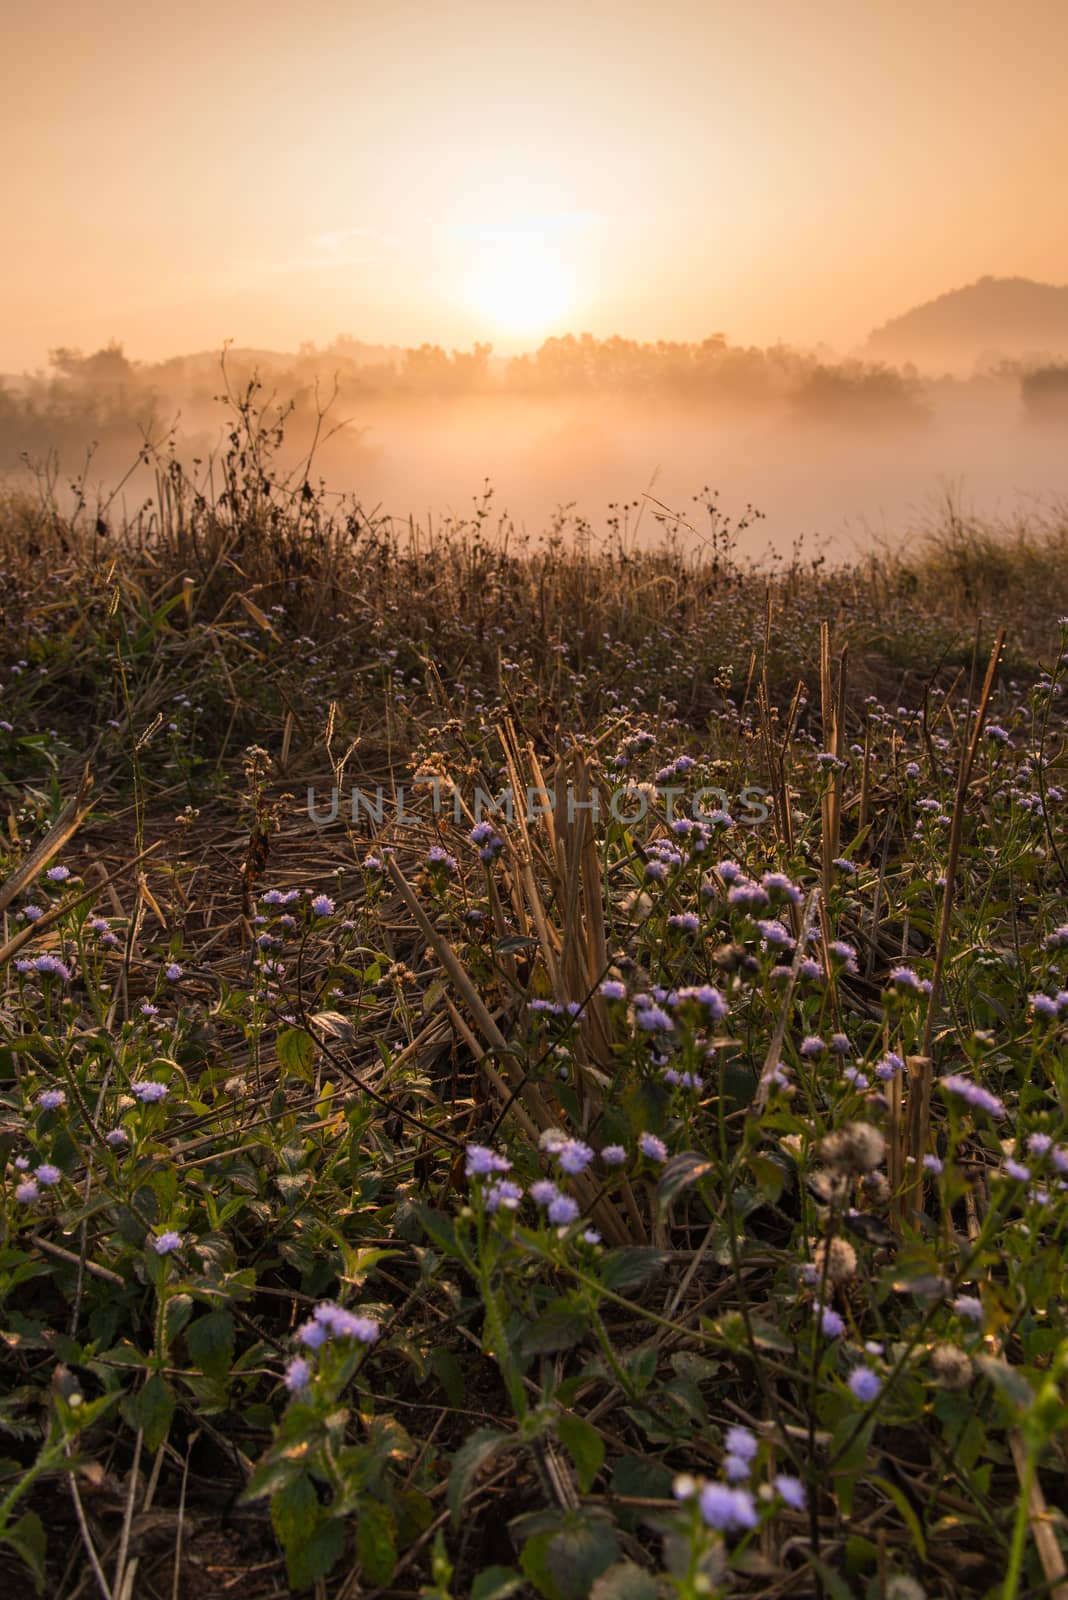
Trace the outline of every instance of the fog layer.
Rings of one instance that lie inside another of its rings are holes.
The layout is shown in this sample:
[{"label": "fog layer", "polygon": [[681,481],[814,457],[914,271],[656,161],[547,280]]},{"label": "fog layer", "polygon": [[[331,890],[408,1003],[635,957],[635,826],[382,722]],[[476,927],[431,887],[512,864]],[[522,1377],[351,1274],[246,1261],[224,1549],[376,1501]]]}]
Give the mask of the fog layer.
[{"label": "fog layer", "polygon": [[[690,542],[708,536],[710,497],[734,520],[757,508],[738,540],[744,554],[787,553],[797,539],[835,556],[921,532],[951,503],[964,514],[1007,519],[1068,504],[1068,372],[1055,364],[1030,370],[1006,364],[970,380],[921,378],[915,371],[823,360],[790,351],[731,351],[721,339],[694,346],[654,346],[553,340],[532,358],[496,363],[485,346],[465,353],[378,350],[344,341],[330,350],[285,357],[266,352],[185,358],[151,367],[129,362],[118,346],[91,356],[56,351],[52,372],[8,381],[0,391],[0,473],[69,495],[71,479],[83,480],[89,503],[108,497],[147,439],[165,459],[169,450],[201,479],[225,450],[240,405],[268,420],[288,411],[277,459],[300,480],[357,498],[367,510],[430,526],[470,518],[480,504],[494,530],[503,518],[530,534],[544,533],[565,510],[571,531],[582,518],[599,534],[617,527],[642,543],[659,538],[665,518]],[[134,512],[155,490],[154,467],[141,463],[129,477],[108,515]],[[318,437],[310,468],[302,465]]]}]

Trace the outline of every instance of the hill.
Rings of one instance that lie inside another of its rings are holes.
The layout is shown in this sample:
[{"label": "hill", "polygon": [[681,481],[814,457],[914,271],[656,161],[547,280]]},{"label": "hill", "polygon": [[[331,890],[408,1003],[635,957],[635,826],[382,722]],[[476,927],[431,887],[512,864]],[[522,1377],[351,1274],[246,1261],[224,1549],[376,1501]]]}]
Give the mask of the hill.
[{"label": "hill", "polygon": [[1017,358],[1068,355],[1068,285],[1056,286],[1019,277],[1001,278],[987,276],[970,285],[948,292],[889,321],[869,335],[867,350],[872,357],[895,363],[912,362],[927,371],[967,372],[995,357]]}]

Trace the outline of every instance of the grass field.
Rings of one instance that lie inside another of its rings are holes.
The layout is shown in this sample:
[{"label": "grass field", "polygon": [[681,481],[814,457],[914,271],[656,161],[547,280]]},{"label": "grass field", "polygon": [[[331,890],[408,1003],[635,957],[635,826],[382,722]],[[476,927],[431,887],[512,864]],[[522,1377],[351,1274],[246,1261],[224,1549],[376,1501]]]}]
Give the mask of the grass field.
[{"label": "grass field", "polygon": [[0,1138],[2,1142],[0,1580],[11,1597],[454,1596],[623,1600],[707,1596],[1066,1596],[1066,1231],[1068,1223],[1067,519],[996,529],[949,517],[922,547],[838,569],[800,555],[763,570],[739,564],[718,513],[637,547],[620,517],[601,540],[582,522],[525,543],[495,535],[487,508],[428,539],[275,473],[276,431],[248,394],[210,488],[162,461],[152,504],[120,526],[94,509],[11,496],[0,510]]}]

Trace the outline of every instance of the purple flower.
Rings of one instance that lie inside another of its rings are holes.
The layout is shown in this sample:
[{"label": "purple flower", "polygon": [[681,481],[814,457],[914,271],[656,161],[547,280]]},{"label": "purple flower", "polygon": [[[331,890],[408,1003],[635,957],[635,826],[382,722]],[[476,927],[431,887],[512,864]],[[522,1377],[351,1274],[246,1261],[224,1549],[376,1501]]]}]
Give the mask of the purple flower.
[{"label": "purple flower", "polygon": [[824,1306],[820,1312],[820,1322],[821,1330],[825,1337],[834,1339],[842,1335],[845,1330],[845,1324],[843,1319],[832,1307]]},{"label": "purple flower", "polygon": [[780,1497],[789,1508],[799,1512],[804,1511],[806,1504],[806,1497],[804,1485],[798,1478],[787,1474],[777,1474],[773,1480],[773,1486]]},{"label": "purple flower", "polygon": [[699,1500],[701,1515],[706,1525],[717,1531],[726,1533],[751,1529],[757,1525],[757,1514],[752,1494],[747,1490],[716,1483],[709,1483],[704,1486],[700,1493]]},{"label": "purple flower", "polygon": [[601,1159],[607,1166],[619,1166],[625,1164],[627,1159],[627,1152],[623,1146],[616,1144],[603,1147],[600,1152]]},{"label": "purple flower", "polygon": [[340,1338],[352,1338],[365,1345],[370,1345],[379,1338],[380,1326],[376,1319],[356,1314],[339,1308],[335,1313],[329,1325],[334,1336]]},{"label": "purple flower", "polygon": [[1007,1176],[1017,1182],[1025,1182],[1030,1179],[1031,1173],[1028,1167],[1009,1158],[1004,1164],[1004,1171]]},{"label": "purple flower", "polygon": [[558,1164],[564,1172],[573,1175],[583,1172],[593,1160],[593,1151],[588,1145],[576,1139],[569,1139],[560,1148],[557,1154]]},{"label": "purple flower", "polygon": [[1059,1009],[1057,1000],[1044,994],[1039,993],[1029,996],[1029,1003],[1032,1011],[1035,1016],[1044,1020],[1053,1020],[1057,1018]]},{"label": "purple flower", "polygon": [[888,985],[901,991],[909,991],[917,993],[925,992],[925,986],[913,969],[907,966],[899,966],[891,969],[888,980]]},{"label": "purple flower", "polygon": [[901,1056],[895,1052],[891,1052],[877,1063],[874,1070],[876,1078],[884,1082],[893,1080],[898,1074],[904,1071],[904,1062]]},{"label": "purple flower", "polygon": [[521,1186],[509,1180],[500,1180],[489,1187],[485,1194],[485,1205],[487,1212],[492,1214],[502,1207],[506,1210],[515,1210],[521,1201],[523,1192]]},{"label": "purple flower", "polygon": [[636,1026],[646,1032],[663,1032],[670,1031],[674,1028],[674,1024],[670,1016],[661,1008],[655,1005],[647,1005],[636,1010],[635,1015]]},{"label": "purple flower", "polygon": [[131,1084],[130,1093],[143,1104],[151,1104],[160,1102],[168,1096],[169,1089],[167,1084],[152,1080],[144,1080]]},{"label": "purple flower", "polygon": [[942,1174],[944,1170],[944,1163],[940,1158],[932,1154],[926,1154],[923,1158],[923,1163],[924,1169],[933,1175],[937,1176]]},{"label": "purple flower", "polygon": [[547,1213],[549,1222],[558,1226],[567,1226],[574,1222],[579,1216],[579,1208],[575,1200],[568,1196],[559,1194],[548,1204]]},{"label": "purple flower", "polygon": [[166,1255],[181,1248],[182,1242],[181,1235],[176,1231],[168,1230],[152,1240],[152,1247],[158,1255]]},{"label": "purple flower", "polygon": [[758,931],[770,949],[793,949],[795,941],[783,924],[778,919],[766,919],[757,922]]},{"label": "purple flower", "polygon": [[481,820],[471,829],[468,835],[470,842],[477,846],[480,858],[484,864],[491,864],[499,853],[504,849],[505,841],[489,821]]},{"label": "purple flower", "polygon": [[61,883],[67,881],[71,875],[70,869],[62,865],[57,865],[48,869],[46,876],[50,881]]},{"label": "purple flower", "polygon": [[601,983],[599,990],[600,995],[605,999],[611,1001],[623,1001],[626,997],[626,988],[624,984],[617,980],[608,979]]},{"label": "purple flower", "polygon": [[55,976],[65,983],[71,981],[71,972],[68,966],[61,960],[53,955],[47,953],[39,956],[34,960],[33,965],[35,971],[42,976]]},{"label": "purple flower", "polygon": [[990,1116],[997,1118],[1005,1115],[1005,1107],[1000,1099],[962,1075],[958,1074],[950,1074],[940,1078],[940,1084],[945,1091],[964,1100],[970,1107],[987,1112]]},{"label": "purple flower", "polygon": [[312,1369],[310,1364],[303,1356],[295,1356],[287,1365],[285,1377],[285,1386],[292,1393],[299,1393],[303,1391],[309,1386],[312,1375]]},{"label": "purple flower", "polygon": [[826,1042],[820,1037],[813,1034],[804,1038],[800,1046],[800,1054],[804,1057],[813,1057],[823,1054],[827,1048]]},{"label": "purple flower", "polygon": [[22,1182],[15,1189],[15,1199],[22,1204],[31,1204],[39,1198],[39,1189],[36,1182],[31,1179]]},{"label": "purple flower", "polygon": [[681,1005],[687,1001],[701,1008],[709,1021],[721,1021],[727,1014],[728,1008],[727,1003],[720,991],[711,985],[684,987],[677,991],[677,1003]]},{"label": "purple flower", "polygon": [[452,873],[456,871],[457,867],[456,859],[441,846],[436,844],[431,846],[427,854],[427,864],[432,867],[440,867],[447,873]]},{"label": "purple flower", "polygon": [[105,1141],[111,1148],[118,1148],[124,1146],[129,1142],[127,1133],[123,1128],[118,1127],[109,1131],[105,1136]]},{"label": "purple flower", "polygon": [[761,886],[745,878],[740,878],[733,883],[728,892],[728,904],[753,912],[765,909],[769,904],[769,896]]},{"label": "purple flower", "polygon": [[698,916],[691,912],[671,914],[667,920],[667,925],[675,930],[691,934],[695,934],[699,931],[700,923]]},{"label": "purple flower", "polygon": [[761,881],[762,886],[772,900],[781,900],[799,906],[804,898],[801,888],[792,882],[787,875],[780,872],[769,871],[764,874]]},{"label": "purple flower", "polygon": [[488,1147],[477,1144],[468,1144],[465,1153],[466,1158],[465,1171],[467,1176],[485,1176],[493,1173],[510,1171],[511,1162]]},{"label": "purple flower", "polygon": [[730,1483],[734,1484],[744,1481],[749,1477],[751,1470],[751,1463],[743,1457],[733,1454],[729,1454],[724,1457],[723,1466],[724,1473]]},{"label": "purple flower", "polygon": [[22,908],[21,916],[28,922],[35,922],[41,918],[44,914],[43,909],[35,904],[29,904]]},{"label": "purple flower", "polygon": [[1051,1136],[1043,1132],[1033,1132],[1028,1136],[1027,1147],[1032,1156],[1040,1158],[1048,1153],[1052,1146]]},{"label": "purple flower", "polygon": [[46,1187],[53,1186],[61,1181],[62,1174],[59,1168],[50,1163],[42,1163],[35,1171],[35,1176],[39,1184]]},{"label": "purple flower", "polygon": [[757,1453],[759,1447],[757,1438],[749,1428],[736,1425],[728,1428],[724,1441],[726,1451],[747,1461],[751,1462]]},{"label": "purple flower", "polygon": [[539,1207],[545,1207],[551,1204],[559,1195],[559,1191],[555,1183],[547,1179],[541,1179],[531,1185],[529,1191],[530,1196]]},{"label": "purple flower", "polygon": [[956,1315],[965,1320],[982,1323],[984,1314],[981,1300],[977,1296],[959,1295],[954,1299],[952,1308]]},{"label": "purple flower", "polygon": [[865,1404],[874,1400],[882,1388],[882,1381],[878,1374],[867,1366],[857,1366],[852,1372],[848,1380],[848,1385],[855,1398]]},{"label": "purple flower", "polygon": [[66,1096],[64,1090],[54,1089],[40,1091],[37,1097],[37,1103],[43,1110],[58,1110],[66,1104]]},{"label": "purple flower", "polygon": [[651,1132],[643,1132],[639,1139],[639,1145],[642,1152],[648,1159],[658,1163],[666,1161],[668,1154],[667,1147],[661,1139]]},{"label": "purple flower", "polygon": [[[322,1302],[315,1309],[310,1323],[304,1325],[302,1332],[303,1342],[316,1349],[330,1336],[341,1338],[354,1338],[365,1344],[371,1344],[377,1340],[380,1330],[378,1322],[374,1319],[356,1314],[331,1302]],[[315,1340],[306,1336],[313,1327],[322,1331],[322,1338]]]},{"label": "purple flower", "polygon": [[318,894],[311,900],[311,910],[315,916],[324,918],[333,915],[335,908],[334,901],[325,894]]},{"label": "purple flower", "polygon": [[181,965],[176,962],[172,962],[165,967],[164,976],[169,981],[178,981],[183,976],[183,969]]},{"label": "purple flower", "polygon": [[297,1336],[303,1345],[311,1349],[318,1349],[328,1341],[329,1331],[323,1323],[314,1317],[305,1322],[298,1330]]}]

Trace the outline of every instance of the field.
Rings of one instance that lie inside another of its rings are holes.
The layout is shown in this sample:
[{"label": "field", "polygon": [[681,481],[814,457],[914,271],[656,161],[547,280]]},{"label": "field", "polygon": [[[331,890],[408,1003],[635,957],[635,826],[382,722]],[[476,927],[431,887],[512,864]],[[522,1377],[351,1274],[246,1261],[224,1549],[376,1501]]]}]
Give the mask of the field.
[{"label": "field", "polygon": [[715,502],[637,546],[622,507],[602,539],[580,520],[523,543],[496,531],[488,503],[428,540],[275,470],[279,425],[250,391],[237,400],[228,456],[196,482],[164,458],[152,502],[120,526],[88,504],[11,495],[0,507],[0,1217],[0,1577],[5,1595],[154,1600],[282,1596],[653,1600],[657,1597],[1067,1597],[1068,731],[1068,519],[996,529],[949,516],[923,547],[838,568],[799,553],[765,569],[740,563]]}]

